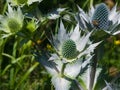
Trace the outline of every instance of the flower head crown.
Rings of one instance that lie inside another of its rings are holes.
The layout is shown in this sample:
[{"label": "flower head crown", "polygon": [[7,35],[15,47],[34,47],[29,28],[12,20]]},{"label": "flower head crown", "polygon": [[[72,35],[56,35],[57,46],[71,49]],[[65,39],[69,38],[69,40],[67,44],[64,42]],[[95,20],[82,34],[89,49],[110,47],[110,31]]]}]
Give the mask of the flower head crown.
[{"label": "flower head crown", "polygon": [[15,9],[13,9],[8,3],[8,13],[7,11],[6,15],[0,15],[0,31],[3,31],[5,33],[3,37],[6,37],[10,35],[14,34],[22,29],[23,25],[24,15],[23,15],[21,10],[19,6],[16,11]]}]

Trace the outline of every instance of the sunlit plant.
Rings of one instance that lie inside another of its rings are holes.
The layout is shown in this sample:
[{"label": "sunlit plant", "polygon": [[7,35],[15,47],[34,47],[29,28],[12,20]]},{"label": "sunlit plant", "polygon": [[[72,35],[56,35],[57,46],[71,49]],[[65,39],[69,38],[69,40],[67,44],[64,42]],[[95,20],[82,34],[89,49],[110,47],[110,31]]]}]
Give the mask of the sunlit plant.
[{"label": "sunlit plant", "polygon": [[[79,74],[81,70],[87,67],[90,62],[91,57],[92,59],[93,54],[92,54],[94,50],[96,47],[100,42],[92,44],[92,43],[89,38],[90,37],[92,32],[91,32],[87,34],[81,35],[81,31],[79,29],[79,24],[76,25],[75,29],[74,29],[69,32],[67,32],[62,22],[60,23],[60,27],[57,34],[53,35],[52,33],[52,38],[48,40],[51,42],[51,43],[55,50],[56,51],[49,56],[47,60],[43,61],[43,56],[39,57],[39,60],[45,67],[52,76],[52,82],[55,87],[56,90],[69,90],[70,86],[71,88],[72,81],[76,80],[76,78]],[[69,80],[70,78],[70,82]],[[54,64],[51,64],[52,63]]]},{"label": "sunlit plant", "polygon": [[[105,40],[114,35],[118,35],[120,32],[120,20],[117,18],[120,18],[120,11],[117,11],[117,5],[116,5],[110,10],[108,6],[104,3],[102,3],[98,4],[94,9],[93,5],[88,12],[89,13],[85,13],[84,10],[83,10],[78,6],[79,11],[76,16],[76,18],[75,16],[77,22],[79,22],[79,25],[82,30],[86,32],[90,32],[92,31],[95,33],[92,35],[92,39],[96,41],[94,42],[101,40]],[[91,75],[91,79],[90,81],[91,85],[89,86],[90,90],[92,90],[94,87],[95,79],[97,70],[96,69],[98,65],[96,64],[98,64],[98,60],[100,60],[103,56],[101,53],[102,53],[102,51],[104,47],[104,43],[103,43],[100,45],[102,46],[97,49],[96,49],[96,57],[93,58],[93,63],[92,67],[90,71],[91,73],[87,76]],[[106,85],[106,89],[111,90],[110,86],[107,82]],[[101,54],[99,57],[99,55],[98,55],[97,54]],[[111,37],[110,39],[112,40]],[[104,79],[106,80],[105,77]]]},{"label": "sunlit plant", "polygon": [[88,13],[86,13],[79,7],[78,6],[79,12],[76,18],[76,20],[79,22],[80,26],[81,29],[86,29],[91,31],[91,30],[95,29],[99,30],[103,30],[107,33],[110,34],[115,35],[119,33],[120,33],[120,20],[117,18],[120,18],[120,14],[119,14],[120,12],[118,11],[117,10],[117,5],[115,5],[110,11],[106,4],[102,3],[100,4],[98,4],[95,8],[92,6]]},{"label": "sunlit plant", "polygon": [[[112,90],[112,88],[117,90],[119,87],[119,81],[117,80],[120,76],[113,78],[108,79],[101,76],[105,73],[110,72],[104,69],[104,67],[99,66],[98,60],[102,57],[100,50],[102,50],[101,47],[105,43],[104,41],[109,38],[103,35],[110,36],[116,35],[120,33],[120,11],[117,11],[117,4],[110,10],[105,3],[101,3],[94,7],[92,5],[93,0],[90,0],[91,7],[88,13],[85,13],[78,5],[78,11],[76,14],[76,7],[72,8],[68,6],[66,7],[64,6],[68,5],[68,1],[66,5],[65,5],[60,2],[60,0],[54,0],[49,3],[47,0],[40,4],[38,4],[44,0],[3,0],[2,3],[6,5],[2,5],[0,0],[0,9],[2,9],[0,17],[0,76],[3,82],[0,82],[0,89],[6,89],[15,90],[19,89],[22,90],[27,88],[29,90],[31,89],[36,90],[40,89],[44,90],[50,89],[51,86],[51,90],[67,90]],[[54,5],[58,5],[57,8],[52,7],[47,4],[51,3]],[[120,45],[120,41],[118,40],[113,43],[118,46]],[[46,73],[39,63],[43,65],[47,71]],[[83,7],[90,1],[87,0]],[[46,88],[45,86],[51,84]],[[119,73],[119,70],[116,72]],[[70,4],[72,3],[70,0]],[[38,60],[39,62],[35,61]]]},{"label": "sunlit plant", "polygon": [[12,8],[8,3],[8,13],[7,11],[6,15],[0,15],[0,31],[4,32],[3,33],[2,39],[3,38],[7,37],[16,33],[22,29],[23,25],[24,16],[19,6],[16,11],[14,8]]}]

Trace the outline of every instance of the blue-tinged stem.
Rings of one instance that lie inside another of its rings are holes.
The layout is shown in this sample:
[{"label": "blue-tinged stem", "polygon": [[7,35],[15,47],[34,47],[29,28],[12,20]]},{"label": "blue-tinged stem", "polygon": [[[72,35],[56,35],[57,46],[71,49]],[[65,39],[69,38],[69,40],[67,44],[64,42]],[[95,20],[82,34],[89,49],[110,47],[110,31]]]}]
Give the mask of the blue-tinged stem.
[{"label": "blue-tinged stem", "polygon": [[61,77],[65,76],[64,75],[64,71],[67,64],[68,63],[63,63],[63,65],[61,71]]}]

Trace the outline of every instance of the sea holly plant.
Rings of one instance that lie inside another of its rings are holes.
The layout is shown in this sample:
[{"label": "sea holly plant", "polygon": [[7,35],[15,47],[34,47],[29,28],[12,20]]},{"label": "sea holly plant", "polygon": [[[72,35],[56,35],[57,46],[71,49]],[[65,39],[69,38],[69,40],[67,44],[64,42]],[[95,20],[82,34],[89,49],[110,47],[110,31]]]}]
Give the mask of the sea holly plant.
[{"label": "sea holly plant", "polygon": [[79,22],[81,30],[82,29],[86,29],[90,31],[94,29],[94,32],[96,29],[96,32],[100,30],[102,31],[106,31],[104,32],[107,33],[111,35],[115,35],[119,33],[120,33],[120,20],[117,18],[120,18],[120,11],[117,11],[117,5],[116,5],[110,10],[105,3],[101,3],[97,5],[95,9],[93,6],[92,6],[88,13],[85,13],[78,5],[79,12],[77,16],[76,15],[76,20]]},{"label": "sea holly plant", "polygon": [[[2,83],[0,82],[2,89],[6,89],[17,90],[18,88],[22,90],[26,88],[33,89],[35,90],[40,88],[46,90],[44,83],[48,85],[50,79],[48,79],[49,75],[45,72],[41,66],[36,69],[39,64],[36,59],[43,65],[51,76],[51,81],[55,89],[56,90],[108,90],[112,90],[112,85],[116,85],[116,79],[112,82],[104,77],[100,77],[101,73],[103,75],[102,71],[105,71],[102,66],[102,69],[97,68],[97,58],[95,58],[97,55],[96,51],[99,52],[98,47],[99,44],[103,44],[100,42],[107,38],[102,37],[105,35],[117,35],[120,31],[119,32],[120,24],[120,20],[117,18],[120,18],[120,12],[116,10],[116,6],[111,10],[103,3],[99,4],[96,8],[92,7],[89,13],[85,13],[79,6],[79,12],[74,19],[74,14],[68,7],[60,8],[63,6],[59,3],[58,9],[52,9],[48,8],[44,10],[43,6],[47,4],[45,3],[47,0],[41,4],[38,3],[43,0],[5,0],[6,2],[2,15],[0,15],[0,67],[0,76],[4,82]],[[100,78],[102,81],[102,85],[99,81]],[[60,29],[59,26],[59,20],[61,20],[60,25]],[[98,36],[103,38],[98,40]],[[93,63],[95,63],[95,67],[93,69]],[[53,0],[55,4],[58,1]],[[36,76],[28,78],[30,74],[30,76]],[[50,14],[49,11],[53,11]],[[99,32],[102,32],[101,36]],[[49,46],[50,50],[47,50]],[[36,55],[36,58],[33,56]],[[65,24],[62,23],[65,22]],[[46,81],[47,78],[47,83]],[[103,85],[105,86],[100,86]]]},{"label": "sea holly plant", "polygon": [[[108,37],[112,36],[117,35],[120,33],[120,20],[117,18],[120,18],[120,11],[117,11],[117,5],[116,5],[110,10],[106,4],[105,3],[102,3],[98,4],[95,8],[92,6],[88,13],[85,13],[78,5],[79,12],[76,16],[76,21],[80,23],[79,24],[80,28],[86,32],[90,32],[93,31],[92,38],[95,42],[97,41],[104,40],[104,41],[108,39]],[[103,50],[105,41],[104,43],[101,44],[99,48],[95,50],[95,56],[92,61],[93,63],[92,68],[91,66],[91,71],[90,76],[91,74],[91,79],[90,81],[91,85],[89,86],[90,90],[94,89],[93,88],[94,81],[95,77],[96,69],[98,64],[98,60],[100,60],[103,55],[102,54],[99,58],[98,54],[99,56],[102,52],[101,51]]]},{"label": "sea holly plant", "polygon": [[79,24],[76,25],[74,29],[73,29],[69,32],[68,33],[64,26],[61,20],[60,27],[57,34],[53,35],[52,33],[52,38],[49,38],[49,40],[52,45],[54,49],[54,52],[46,55],[44,54],[38,57],[40,63],[43,64],[43,65],[51,75],[52,77],[52,83],[54,86],[56,90],[69,90],[71,87],[73,82],[76,82],[77,86],[77,88],[81,90],[83,88],[79,84],[76,77],[78,76],[81,71],[89,66],[91,58],[92,58],[94,54],[93,55],[94,50],[99,44],[101,42],[93,43],[89,40],[91,39],[89,39],[92,33],[93,32],[90,32],[86,34],[81,34],[81,30],[79,28]]},{"label": "sea holly plant", "polygon": [[[79,24],[76,25],[75,29],[70,31],[70,32],[67,33],[67,32],[62,22],[60,24],[60,28],[57,35],[52,35],[52,40],[50,40],[50,41],[52,45],[55,49],[57,54],[58,54],[59,57],[64,58],[65,61],[67,62],[71,62],[75,60],[83,55],[89,55],[91,51],[92,53],[94,49],[92,48],[97,47],[95,46],[99,43],[92,45],[89,39],[89,38],[92,32],[91,32],[86,35],[81,36],[81,31],[79,31]],[[89,45],[89,46],[86,50],[85,48],[88,43]],[[51,61],[52,56],[50,59]]]},{"label": "sea holly plant", "polygon": [[24,16],[20,8],[21,7],[17,7],[17,10],[13,9],[8,3],[8,13],[7,11],[6,15],[0,15],[0,31],[4,32],[3,33],[2,38],[8,37],[15,34],[22,29],[23,26]]}]

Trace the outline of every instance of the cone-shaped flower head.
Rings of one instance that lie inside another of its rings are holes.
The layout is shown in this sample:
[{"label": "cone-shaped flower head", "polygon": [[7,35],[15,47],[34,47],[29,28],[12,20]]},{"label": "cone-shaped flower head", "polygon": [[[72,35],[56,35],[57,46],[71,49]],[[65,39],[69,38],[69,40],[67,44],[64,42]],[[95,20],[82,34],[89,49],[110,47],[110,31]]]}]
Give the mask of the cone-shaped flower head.
[{"label": "cone-shaped flower head", "polygon": [[[89,33],[82,36],[81,37],[81,32],[79,30],[79,24],[76,25],[75,29],[70,31],[70,32],[67,33],[65,28],[64,27],[63,23],[61,21],[60,28],[57,35],[54,36],[53,34],[53,38],[54,39],[50,40],[55,49],[58,54],[57,54],[59,58],[61,58],[68,62],[71,62],[84,55],[89,55],[94,49],[98,44],[99,43],[95,44],[95,46],[92,44],[91,43],[89,39],[90,36],[92,32]],[[52,60],[54,57],[55,56],[51,56],[50,60]],[[91,46],[92,45],[93,45],[92,49]],[[91,45],[89,45],[90,43]]]},{"label": "cone-shaped flower head", "polygon": [[115,35],[119,33],[120,33],[120,18],[119,20],[120,16],[120,11],[117,11],[117,9],[116,4],[110,11],[108,8],[106,5],[107,4],[102,3],[100,5],[99,3],[95,9],[93,6],[92,6],[88,13],[85,13],[78,5],[79,12],[77,16],[76,15],[76,19],[79,23],[80,28],[84,30],[86,29],[90,31],[94,29],[99,29],[97,30],[101,29],[110,34]]},{"label": "cone-shaped flower head", "polygon": [[77,54],[76,45],[74,41],[70,39],[66,40],[64,43],[63,41],[62,50],[61,48],[62,55],[64,58],[71,59],[75,58],[75,57]]},{"label": "cone-shaped flower head", "polygon": [[[99,4],[94,12],[92,19],[93,25],[99,29],[103,29],[103,30],[108,28],[109,22],[108,18],[109,12],[109,10],[107,6],[103,3],[102,3],[100,4]],[[96,23],[95,24],[95,22],[96,22]]]},{"label": "cone-shaped flower head", "polygon": [[13,9],[9,4],[8,6],[8,12],[6,14],[8,15],[0,15],[0,30],[4,32],[6,35],[4,35],[4,37],[8,36],[12,34],[14,34],[22,29],[23,25],[24,15],[23,15],[21,10],[18,6],[17,10]]}]

